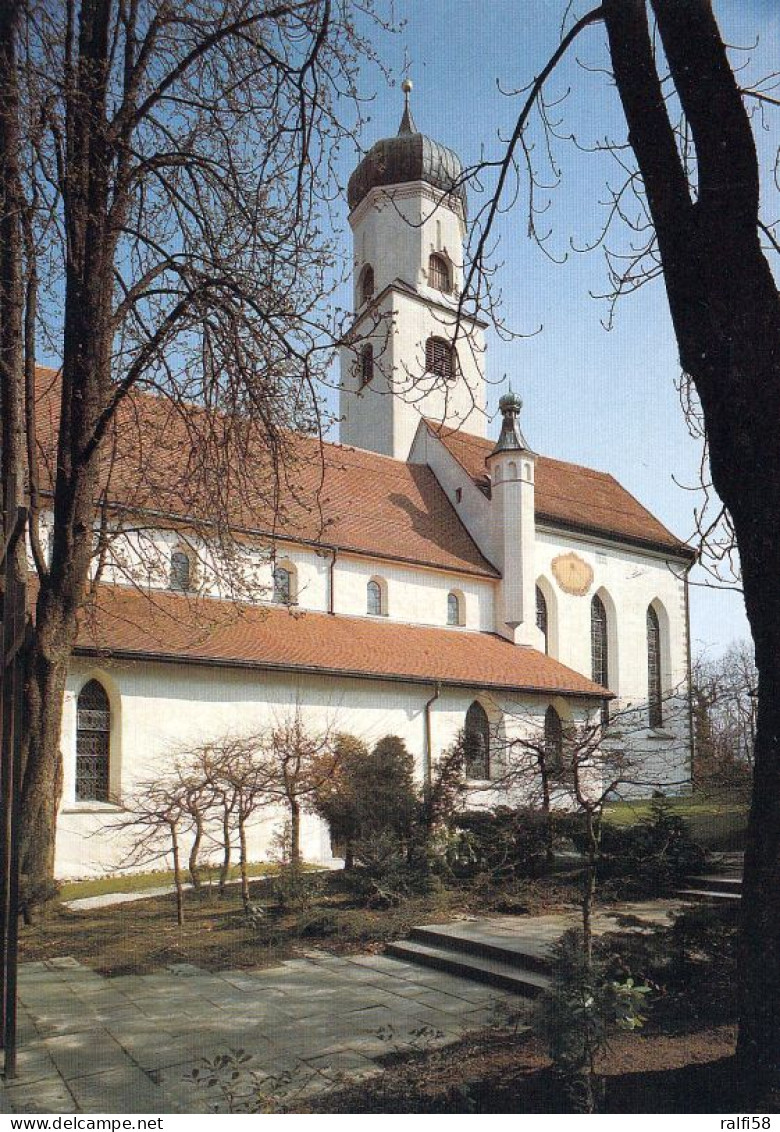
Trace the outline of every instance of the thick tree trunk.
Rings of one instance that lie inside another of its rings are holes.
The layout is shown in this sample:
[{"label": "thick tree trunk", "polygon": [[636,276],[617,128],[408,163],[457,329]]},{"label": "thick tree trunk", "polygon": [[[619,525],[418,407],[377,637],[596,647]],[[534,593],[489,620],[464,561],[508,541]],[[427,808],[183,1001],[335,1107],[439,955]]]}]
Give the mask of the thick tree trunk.
[{"label": "thick tree trunk", "polygon": [[780,306],[776,285],[760,245],[758,228],[759,188],[758,163],[750,122],[708,0],[650,0],[672,76],[695,146],[699,195],[693,200],[669,121],[647,25],[645,0],[605,0],[604,11],[615,77],[656,232],[681,363],[694,382],[704,413],[713,483],[733,520],[741,560],[746,609],[755,645],[760,684],[754,786],[745,863],[741,973],[742,993],[739,1051],[746,1086],[764,1094],[780,1088],[780,538]]}]

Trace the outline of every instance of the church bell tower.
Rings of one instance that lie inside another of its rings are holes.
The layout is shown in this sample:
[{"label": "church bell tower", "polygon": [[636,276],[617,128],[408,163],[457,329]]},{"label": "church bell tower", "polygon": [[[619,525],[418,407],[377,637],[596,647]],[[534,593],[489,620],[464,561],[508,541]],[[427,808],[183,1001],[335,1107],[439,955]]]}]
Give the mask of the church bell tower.
[{"label": "church bell tower", "polygon": [[341,442],[406,460],[421,418],[481,435],[485,435],[484,322],[457,312],[463,285],[463,257],[467,203],[461,163],[454,152],[417,131],[409,105],[410,81],[404,80],[405,107],[397,136],[376,142],[351,175],[348,186],[349,220],[353,235],[354,320],[348,340],[341,350]]}]

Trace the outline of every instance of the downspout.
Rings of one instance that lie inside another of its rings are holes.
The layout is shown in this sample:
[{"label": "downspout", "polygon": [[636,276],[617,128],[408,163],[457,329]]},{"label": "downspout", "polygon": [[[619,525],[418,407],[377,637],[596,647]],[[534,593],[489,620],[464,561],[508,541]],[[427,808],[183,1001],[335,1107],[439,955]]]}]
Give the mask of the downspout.
[{"label": "downspout", "polygon": [[441,695],[441,683],[435,682],[433,696],[425,703],[425,744],[423,774],[423,786],[425,801],[429,800],[432,787],[432,739],[431,716],[431,708]]},{"label": "downspout", "polygon": [[329,569],[328,598],[328,614],[333,616],[335,612],[334,603],[334,584],[335,566],[338,549],[335,545],[331,549],[331,559]]},{"label": "downspout", "polygon": [[689,569],[685,571],[684,582],[684,597],[687,657],[687,679],[688,683],[687,692],[689,727],[690,761],[690,774],[691,788],[694,789],[695,745],[695,731],[693,705],[692,682],[691,635],[689,598]]}]

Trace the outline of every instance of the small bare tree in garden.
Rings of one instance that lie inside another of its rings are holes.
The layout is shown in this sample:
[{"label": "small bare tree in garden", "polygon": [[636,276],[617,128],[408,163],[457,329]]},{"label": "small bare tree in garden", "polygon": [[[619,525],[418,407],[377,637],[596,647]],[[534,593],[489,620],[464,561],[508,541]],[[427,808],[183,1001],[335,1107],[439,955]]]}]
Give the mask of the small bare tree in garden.
[{"label": "small bare tree in garden", "polygon": [[129,869],[139,869],[171,858],[176,898],[177,921],[180,926],[184,924],[184,886],[181,861],[182,849],[182,836],[186,833],[191,821],[185,789],[175,775],[166,780],[150,780],[139,784],[125,803],[127,817],[119,821],[113,820],[110,825],[111,832],[126,831],[130,839],[130,849],[122,864]]},{"label": "small bare tree in garden", "polygon": [[256,753],[258,774],[265,796],[285,808],[289,813],[290,831],[289,855],[292,866],[298,866],[301,860],[300,839],[301,816],[304,809],[314,808],[314,800],[324,785],[336,774],[340,755],[339,748],[328,729],[318,730],[309,727],[304,723],[300,707],[296,706],[294,710],[276,720],[267,736],[261,737]]},{"label": "small bare tree in garden", "polygon": [[232,821],[238,838],[242,904],[246,913],[250,911],[247,828],[253,815],[263,806],[270,803],[258,755],[259,741],[252,737],[225,738],[208,748],[208,766],[209,778],[221,802],[225,841],[221,885],[223,889],[229,864],[231,839],[233,835],[230,826]]}]

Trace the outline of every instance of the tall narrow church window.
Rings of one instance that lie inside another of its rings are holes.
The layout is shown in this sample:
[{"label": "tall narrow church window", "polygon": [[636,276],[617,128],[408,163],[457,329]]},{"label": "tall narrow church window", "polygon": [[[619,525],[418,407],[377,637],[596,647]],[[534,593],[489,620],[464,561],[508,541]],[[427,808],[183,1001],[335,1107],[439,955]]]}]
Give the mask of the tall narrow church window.
[{"label": "tall narrow church window", "polygon": [[361,305],[367,302],[373,297],[375,285],[374,280],[374,271],[370,264],[365,266],[361,275],[360,284],[360,301]]},{"label": "tall narrow church window", "polygon": [[469,708],[466,714],[464,733],[465,761],[465,772],[468,780],[488,780],[490,770],[490,731],[488,717],[482,705],[475,701]]},{"label": "tall narrow church window", "polygon": [[647,656],[648,678],[648,704],[649,724],[651,728],[661,728],[663,720],[661,674],[660,622],[656,611],[652,605],[647,609]]},{"label": "tall narrow church window", "polygon": [[372,579],[367,583],[367,613],[371,616],[382,616],[384,613],[382,588],[379,582]]},{"label": "tall narrow church window", "polygon": [[451,626],[456,626],[461,624],[461,603],[457,594],[450,592],[447,598],[447,624]]},{"label": "tall narrow church window", "polygon": [[536,585],[536,625],[542,634],[544,643],[544,653],[548,654],[548,616],[547,603],[543,593],[540,587]]},{"label": "tall narrow church window", "polygon": [[445,293],[449,293],[451,289],[449,268],[447,262],[443,256],[434,253],[430,255],[429,259],[428,278],[429,285],[433,288]]},{"label": "tall narrow church window", "polygon": [[544,725],[544,745],[545,767],[548,774],[557,775],[563,771],[563,728],[561,719],[555,708],[551,704],[546,710]]},{"label": "tall narrow church window", "polygon": [[[609,687],[608,627],[606,610],[603,602],[598,595],[594,595],[591,605],[591,637],[592,677],[593,681],[605,687]],[[601,716],[602,725],[607,726],[609,719],[609,702],[605,699],[602,703]]]},{"label": "tall narrow church window", "polygon": [[457,356],[454,347],[444,339],[439,337],[429,337],[426,343],[426,371],[450,381],[457,375]]},{"label": "tall narrow church window", "polygon": [[111,722],[109,701],[106,692],[98,681],[92,679],[82,690],[77,701],[76,781],[75,796],[77,801],[91,801],[108,802],[109,796],[110,729]]},{"label": "tall narrow church window", "polygon": [[273,572],[273,595],[272,600],[277,603],[290,605],[293,599],[292,572],[288,569],[282,566],[277,566]]},{"label": "tall narrow church window", "polygon": [[191,564],[189,556],[183,551],[179,550],[174,550],[171,556],[170,565],[170,589],[177,592],[188,592],[191,586]]},{"label": "tall narrow church window", "polygon": [[370,344],[365,344],[361,351],[361,388],[369,384],[373,378],[374,370],[374,357],[373,346]]}]

